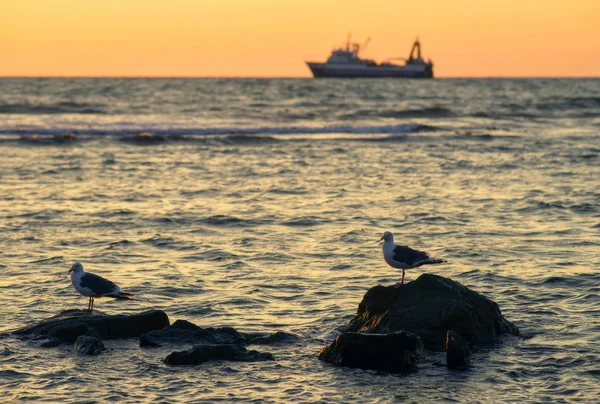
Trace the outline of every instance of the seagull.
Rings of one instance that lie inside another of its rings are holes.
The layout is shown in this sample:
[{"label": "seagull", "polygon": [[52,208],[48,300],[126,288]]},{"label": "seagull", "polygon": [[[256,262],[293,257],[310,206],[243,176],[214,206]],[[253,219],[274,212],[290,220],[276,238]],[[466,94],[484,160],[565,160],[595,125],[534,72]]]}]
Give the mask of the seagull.
[{"label": "seagull", "polygon": [[421,266],[422,265],[444,263],[448,261],[433,258],[426,252],[415,250],[409,247],[396,245],[394,242],[393,234],[387,230],[382,236],[380,240],[384,240],[382,248],[383,257],[386,263],[392,267],[402,269],[402,277],[401,282],[396,283],[393,287],[400,288],[404,283],[405,270]]},{"label": "seagull", "polygon": [[99,297],[110,297],[118,299],[124,299],[129,300],[133,299],[133,294],[122,292],[116,284],[100,276],[90,273],[85,272],[81,263],[75,262],[71,267],[69,271],[73,286],[80,294],[89,298],[88,307],[87,311],[91,313],[93,309],[94,298]]}]

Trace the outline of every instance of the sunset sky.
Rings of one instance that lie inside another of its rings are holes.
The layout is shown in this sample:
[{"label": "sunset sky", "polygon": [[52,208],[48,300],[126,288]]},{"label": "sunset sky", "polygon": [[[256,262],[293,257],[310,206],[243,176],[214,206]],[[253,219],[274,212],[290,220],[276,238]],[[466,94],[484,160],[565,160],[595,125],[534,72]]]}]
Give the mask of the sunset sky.
[{"label": "sunset sky", "polygon": [[158,0],[10,0],[3,3],[0,18],[0,76],[199,76],[254,77],[310,77],[310,72],[304,62],[325,60],[334,46],[342,45],[349,31],[357,42],[371,41],[363,56],[380,61],[388,57],[407,57],[414,38],[420,36],[424,57],[433,59],[435,75],[439,77],[600,76],[600,0],[432,0],[410,1],[373,0]]}]

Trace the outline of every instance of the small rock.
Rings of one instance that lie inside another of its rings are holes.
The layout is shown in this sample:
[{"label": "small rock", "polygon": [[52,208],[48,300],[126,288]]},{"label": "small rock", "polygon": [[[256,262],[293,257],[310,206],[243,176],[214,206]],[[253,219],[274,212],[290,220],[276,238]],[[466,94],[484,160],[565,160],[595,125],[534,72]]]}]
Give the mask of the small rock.
[{"label": "small rock", "polygon": [[260,361],[273,360],[272,354],[268,353],[263,353],[255,351],[249,351],[244,347],[240,345],[235,345],[222,344],[218,345],[199,345],[185,351],[177,351],[172,353],[165,358],[165,363],[172,365],[196,365],[204,363],[208,361],[220,360],[239,361],[249,362]]},{"label": "small rock", "polygon": [[421,361],[424,355],[422,342],[416,334],[402,331],[388,334],[370,334],[347,332],[342,334],[329,346],[322,349],[318,354],[319,358],[335,365],[365,369],[380,370],[390,372],[399,372],[414,369],[417,363]]},{"label": "small rock", "polygon": [[447,331],[446,348],[447,367],[453,369],[459,369],[468,366],[470,352],[467,341],[456,332],[452,330]]},{"label": "small rock", "polygon": [[97,355],[106,349],[102,341],[96,337],[83,335],[78,337],[74,345],[75,352],[81,355]]},{"label": "small rock", "polygon": [[51,348],[56,347],[62,344],[64,342],[60,340],[60,339],[56,337],[53,337],[44,341],[40,344],[40,347],[45,348]]},{"label": "small rock", "polygon": [[246,338],[247,343],[251,344],[270,345],[284,343],[294,343],[299,341],[299,337],[293,334],[281,331],[277,331],[277,332],[267,335],[263,333],[248,333],[244,334]]},{"label": "small rock", "polygon": [[230,327],[216,328],[202,328],[186,320],[177,320],[170,326],[160,329],[151,331],[140,336],[140,347],[159,347],[165,344],[194,345],[198,345],[245,344],[246,341],[244,335]]}]

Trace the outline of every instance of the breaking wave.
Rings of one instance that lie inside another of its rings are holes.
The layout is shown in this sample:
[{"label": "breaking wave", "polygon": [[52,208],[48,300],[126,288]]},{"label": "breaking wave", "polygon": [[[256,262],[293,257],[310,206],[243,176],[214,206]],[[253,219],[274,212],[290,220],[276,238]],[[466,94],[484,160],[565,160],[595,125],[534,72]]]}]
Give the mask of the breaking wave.
[{"label": "breaking wave", "polygon": [[274,126],[254,127],[240,127],[176,128],[160,128],[144,127],[121,129],[111,128],[107,129],[93,128],[88,129],[74,128],[0,128],[0,134],[9,135],[39,135],[53,136],[67,134],[87,136],[128,136],[143,133],[155,136],[172,136],[176,135],[198,136],[265,135],[292,135],[315,134],[388,134],[411,133],[422,131],[433,131],[438,128],[420,124],[399,124],[397,125],[355,126],[349,125],[308,127],[296,126],[278,127]]},{"label": "breaking wave", "polygon": [[11,103],[0,104],[0,114],[71,114],[105,114],[106,112],[100,105],[94,104],[71,102],[58,102],[60,103],[48,104]]},{"label": "breaking wave", "polygon": [[433,118],[454,116],[455,115],[450,109],[440,106],[434,106],[432,107],[399,110],[395,109],[363,109],[349,113],[342,114],[338,118],[345,120],[351,120],[363,118]]}]

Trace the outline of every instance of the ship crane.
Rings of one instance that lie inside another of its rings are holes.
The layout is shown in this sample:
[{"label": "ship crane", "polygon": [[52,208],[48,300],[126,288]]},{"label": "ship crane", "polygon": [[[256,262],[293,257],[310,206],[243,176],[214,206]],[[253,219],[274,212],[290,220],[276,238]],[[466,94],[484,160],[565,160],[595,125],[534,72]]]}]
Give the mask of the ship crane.
[{"label": "ship crane", "polygon": [[[410,53],[408,61],[412,61],[416,59],[421,59],[421,49],[420,44],[418,36],[414,43]],[[417,58],[414,58],[413,56],[415,52],[415,49],[417,52]]]}]

